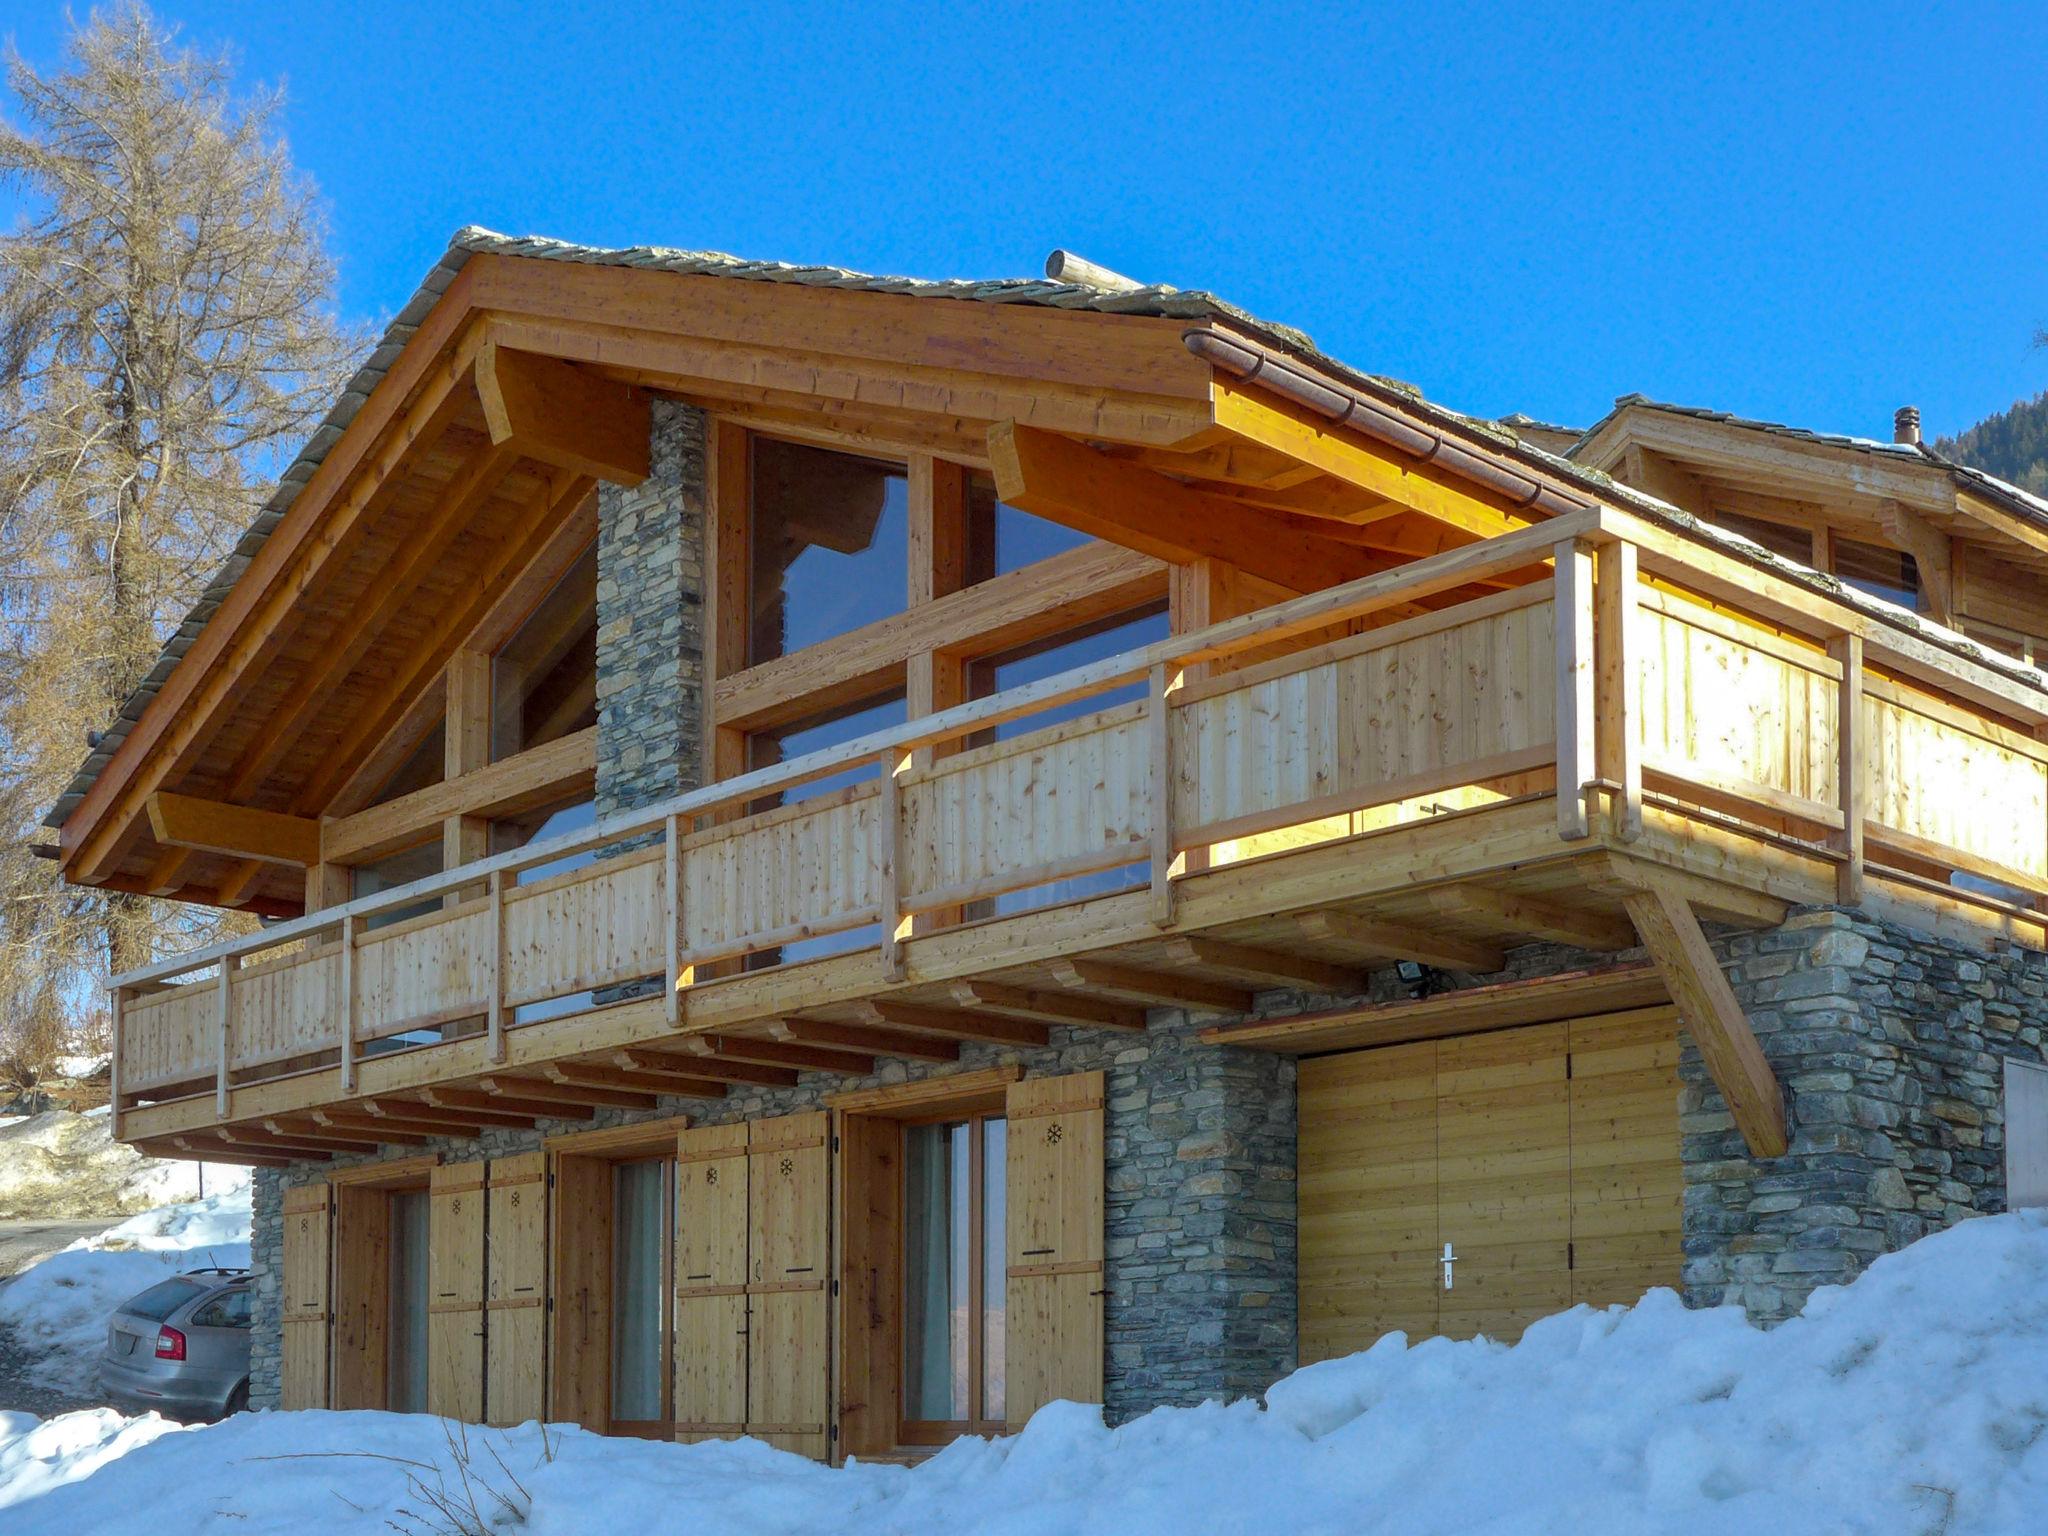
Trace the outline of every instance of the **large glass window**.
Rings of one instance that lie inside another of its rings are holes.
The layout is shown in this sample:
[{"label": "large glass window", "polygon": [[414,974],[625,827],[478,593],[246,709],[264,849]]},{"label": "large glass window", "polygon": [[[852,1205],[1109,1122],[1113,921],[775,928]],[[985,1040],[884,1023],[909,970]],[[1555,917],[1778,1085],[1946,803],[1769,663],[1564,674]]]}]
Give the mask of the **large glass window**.
[{"label": "large glass window", "polygon": [[757,436],[752,442],[749,664],[759,664],[901,612],[908,603],[908,475],[902,465]]},{"label": "large glass window", "polygon": [[1838,536],[1833,541],[1833,570],[1844,584],[1913,611],[1919,609],[1920,577],[1914,558],[1903,552]]},{"label": "large glass window", "polygon": [[1018,569],[1092,542],[1088,534],[1027,512],[1001,501],[991,476],[974,472],[967,479],[967,581],[970,585]]},{"label": "large glass window", "polygon": [[1005,1226],[1006,1122],[999,1116],[976,1116],[904,1127],[903,1437],[907,1443],[928,1443],[962,1432],[1000,1432],[1004,1422],[1006,1274]]},{"label": "large glass window", "polygon": [[[1131,614],[1109,618],[1086,628],[1062,632],[1018,649],[971,663],[969,675],[969,697],[981,698],[1048,678],[1081,666],[1144,647],[1168,637],[1171,629],[1167,607],[1162,603]],[[994,737],[1001,740],[1142,697],[1147,684],[1135,682],[1119,689],[1093,694],[995,727]]]},{"label": "large glass window", "polygon": [[613,1167],[612,1374],[611,1426],[615,1432],[666,1438],[670,1432],[669,1392],[670,1274],[674,1200],[673,1160],[664,1158],[617,1163]]},{"label": "large glass window", "polygon": [[[771,730],[755,733],[748,738],[748,769],[766,768],[840,745],[904,722],[907,718],[906,696],[900,691]],[[750,807],[759,810],[811,798],[877,777],[879,764],[869,761],[789,788]]]},{"label": "large glass window", "polygon": [[429,1195],[425,1190],[394,1191],[389,1198],[389,1226],[390,1230],[387,1407],[393,1412],[422,1413],[427,1409],[427,1324],[429,1304]]},{"label": "large glass window", "polygon": [[499,761],[589,727],[596,722],[596,552],[594,546],[575,563],[492,659],[492,761]]},{"label": "large glass window", "polygon": [[[435,839],[353,868],[351,872],[351,894],[358,898],[382,892],[444,872],[442,841]],[[441,898],[436,896],[408,906],[375,913],[361,920],[364,929],[375,929],[441,910]]]},{"label": "large glass window", "polygon": [[1815,562],[1813,533],[1805,528],[1716,509],[1709,514],[1709,521],[1729,531],[1739,534],[1775,554],[1804,566],[1812,566]]}]

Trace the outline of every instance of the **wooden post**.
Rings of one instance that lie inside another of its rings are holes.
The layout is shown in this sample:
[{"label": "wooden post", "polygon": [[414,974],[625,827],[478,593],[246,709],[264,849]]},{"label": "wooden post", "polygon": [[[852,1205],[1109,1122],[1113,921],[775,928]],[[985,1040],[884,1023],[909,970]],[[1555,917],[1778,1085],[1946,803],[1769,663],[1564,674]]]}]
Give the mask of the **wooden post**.
[{"label": "wooden post", "polygon": [[340,1058],[341,1090],[344,1096],[353,1096],[356,1086],[355,1031],[355,916],[347,915],[342,918],[340,938]]},{"label": "wooden post", "polygon": [[[448,662],[445,675],[444,777],[448,782],[491,765],[491,727],[492,657],[487,653],[466,649],[457,651]],[[443,822],[443,870],[451,871],[488,855],[490,822],[484,817],[455,815]],[[478,894],[475,886],[450,890],[443,898],[443,907],[453,907]]]},{"label": "wooden post", "polygon": [[673,814],[664,818],[664,871],[665,991],[664,1017],[671,1030],[680,1025],[680,972],[682,899],[681,886],[682,863],[681,854],[682,825],[679,817]]},{"label": "wooden post", "polygon": [[1174,685],[1174,674],[1163,663],[1152,667],[1148,702],[1154,787],[1151,856],[1152,922],[1161,929],[1170,926],[1174,917],[1174,892],[1171,875],[1175,848],[1173,809],[1174,768],[1171,689]]},{"label": "wooden post", "polygon": [[1829,642],[1829,654],[1842,668],[1837,711],[1837,748],[1838,802],[1843,818],[1843,828],[1829,839],[1844,856],[1836,871],[1836,901],[1844,906],[1861,904],[1865,866],[1863,784],[1865,773],[1866,742],[1862,719],[1864,643],[1860,635],[1844,635]]},{"label": "wooden post", "polygon": [[1619,540],[1597,550],[1595,575],[1596,613],[1594,645],[1597,661],[1596,690],[1596,763],[1598,777],[1619,786],[1617,835],[1625,842],[1637,839],[1643,831],[1640,682],[1638,648],[1638,563],[1636,546]]},{"label": "wooden post", "polygon": [[232,975],[237,963],[235,956],[223,956],[219,964],[218,1005],[218,1045],[216,1103],[217,1118],[225,1120],[229,1113],[232,1007]]},{"label": "wooden post", "polygon": [[125,988],[113,987],[110,1001],[112,1044],[109,1071],[110,1117],[110,1137],[116,1141],[120,1140],[122,1121],[121,1086],[124,1037]]},{"label": "wooden post", "polygon": [[901,853],[901,797],[897,774],[909,765],[909,758],[893,752],[882,757],[882,824],[878,832],[877,887],[881,913],[881,953],[885,977],[892,981],[903,979],[906,969],[899,929],[902,918]]},{"label": "wooden post", "polygon": [[503,871],[493,871],[488,880],[488,924],[490,941],[489,990],[487,1020],[488,1058],[494,1065],[506,1062],[504,1015],[504,971],[505,941],[504,876]]},{"label": "wooden post", "polygon": [[1594,734],[1593,573],[1590,551],[1577,541],[1565,540],[1555,547],[1554,625],[1556,648],[1556,809],[1560,837],[1579,840],[1590,834],[1584,785],[1593,778],[1596,755]]}]

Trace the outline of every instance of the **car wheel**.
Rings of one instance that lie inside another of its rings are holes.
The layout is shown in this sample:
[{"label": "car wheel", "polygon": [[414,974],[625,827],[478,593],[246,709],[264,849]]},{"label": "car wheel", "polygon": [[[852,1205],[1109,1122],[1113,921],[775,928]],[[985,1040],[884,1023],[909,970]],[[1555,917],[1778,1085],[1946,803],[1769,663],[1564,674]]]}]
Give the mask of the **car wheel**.
[{"label": "car wheel", "polygon": [[223,1412],[223,1417],[228,1417],[249,1410],[249,1384],[245,1382],[238,1385],[231,1393],[226,1401]]}]

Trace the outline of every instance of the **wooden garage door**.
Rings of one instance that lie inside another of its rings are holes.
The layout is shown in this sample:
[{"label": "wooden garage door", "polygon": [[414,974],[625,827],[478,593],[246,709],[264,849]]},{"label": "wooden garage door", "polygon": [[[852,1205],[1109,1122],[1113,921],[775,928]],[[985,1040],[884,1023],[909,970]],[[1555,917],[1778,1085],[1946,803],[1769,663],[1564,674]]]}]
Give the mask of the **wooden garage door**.
[{"label": "wooden garage door", "polygon": [[[1515,1338],[1531,1321],[1577,1302],[1632,1302],[1649,1286],[1678,1284],[1681,1254],[1676,1022],[1671,1009],[1658,1008],[1305,1061],[1299,1076],[1300,1354],[1304,1363],[1362,1349],[1386,1332]],[[1455,1256],[1449,1290],[1443,1284],[1445,1244]]]}]

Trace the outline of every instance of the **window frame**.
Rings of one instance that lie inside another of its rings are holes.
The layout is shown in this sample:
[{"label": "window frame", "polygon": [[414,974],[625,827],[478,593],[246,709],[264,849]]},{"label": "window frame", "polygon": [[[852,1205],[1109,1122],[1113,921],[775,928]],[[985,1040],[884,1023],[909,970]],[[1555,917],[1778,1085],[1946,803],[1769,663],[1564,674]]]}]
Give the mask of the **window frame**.
[{"label": "window frame", "polygon": [[986,1312],[987,1210],[986,1123],[1007,1120],[1007,1107],[999,1102],[993,1105],[946,1105],[898,1120],[898,1209],[904,1213],[897,1235],[899,1281],[896,1302],[901,1355],[896,1368],[907,1384],[912,1265],[909,1250],[909,1139],[914,1130],[935,1125],[966,1124],[969,1144],[969,1256],[968,1400],[974,1411],[962,1420],[913,1419],[899,1409],[897,1435],[903,1446],[937,1447],[965,1435],[1001,1436],[1010,1432],[1005,1419],[987,1417]]},{"label": "window frame", "polygon": [[[629,1152],[609,1158],[607,1172],[613,1205],[612,1224],[613,1249],[609,1262],[610,1305],[613,1319],[610,1342],[611,1358],[607,1363],[608,1401],[606,1405],[607,1433],[621,1437],[670,1440],[674,1432],[675,1318],[676,1176],[677,1155],[672,1141],[667,1151]],[[626,1167],[659,1166],[664,1216],[658,1231],[659,1256],[656,1295],[659,1311],[660,1356],[658,1366],[660,1413],[652,1420],[620,1418],[617,1414],[621,1333],[619,1328],[621,1267],[618,1262],[620,1171]]]}]

